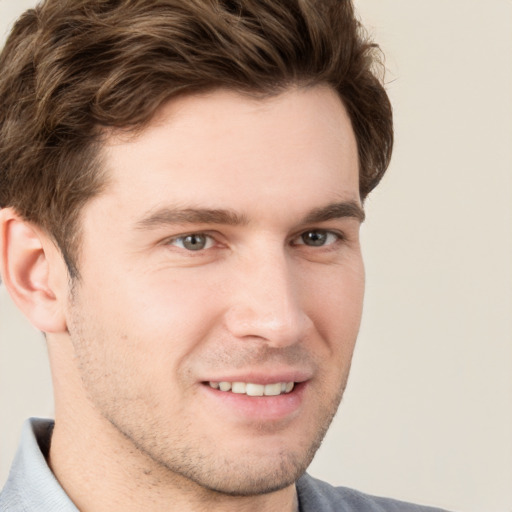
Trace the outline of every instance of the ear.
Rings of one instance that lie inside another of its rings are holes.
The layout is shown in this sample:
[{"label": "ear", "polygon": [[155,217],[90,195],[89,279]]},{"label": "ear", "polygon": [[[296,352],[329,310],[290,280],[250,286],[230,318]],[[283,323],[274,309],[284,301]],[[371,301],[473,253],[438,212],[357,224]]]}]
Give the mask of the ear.
[{"label": "ear", "polygon": [[67,289],[68,285],[67,269],[58,249],[50,238],[39,228],[24,220],[11,208],[2,208],[0,212],[0,272],[5,285],[15,303],[18,307],[36,328],[46,333],[52,333],[63,332],[67,330],[65,318],[65,302],[68,296]]}]

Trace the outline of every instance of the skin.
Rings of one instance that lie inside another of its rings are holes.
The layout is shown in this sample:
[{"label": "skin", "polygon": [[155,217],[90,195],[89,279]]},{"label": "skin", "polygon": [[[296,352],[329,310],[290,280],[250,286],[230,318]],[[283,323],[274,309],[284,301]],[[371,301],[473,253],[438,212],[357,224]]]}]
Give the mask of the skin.
[{"label": "skin", "polygon": [[[40,245],[39,257],[25,258],[24,280],[40,293],[24,309],[33,322],[46,330],[55,389],[56,419],[49,463],[63,487],[81,511],[140,510],[168,511],[296,510],[295,480],[306,470],[337,409],[347,378],[362,311],[364,272],[358,236],[362,210],[358,189],[357,146],[348,116],[337,94],[325,85],[307,89],[291,89],[275,97],[260,100],[223,90],[177,99],[163,107],[149,127],[134,139],[111,133],[102,152],[109,182],[104,191],[85,206],[81,216],[79,278],[70,289],[62,256],[45,234],[3,211],[3,240],[14,261],[18,245],[29,238]],[[302,381],[288,397],[267,402],[269,407],[253,408],[247,397],[231,401],[205,385],[205,381],[234,380],[260,382],[266,378]],[[185,237],[191,233],[203,248],[190,250]],[[7,285],[14,289],[14,271],[4,269]],[[307,245],[308,240],[320,237],[321,245]]]}]

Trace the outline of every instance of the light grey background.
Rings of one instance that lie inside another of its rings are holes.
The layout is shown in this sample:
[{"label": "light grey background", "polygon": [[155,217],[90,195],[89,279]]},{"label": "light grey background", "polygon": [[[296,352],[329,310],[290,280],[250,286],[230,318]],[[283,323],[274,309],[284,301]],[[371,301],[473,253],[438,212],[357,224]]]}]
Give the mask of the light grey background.
[{"label": "light grey background", "polygon": [[[512,2],[508,0],[358,0],[359,13],[387,54],[388,88],[394,104],[396,123],[396,148],[389,174],[367,203],[368,219],[363,228],[368,283],[363,324],[354,361],[350,384],[338,416],[312,466],[310,472],[333,483],[352,486],[371,493],[382,494],[468,512],[512,512],[512,93]],[[51,389],[43,339],[17,313],[4,291],[0,289],[0,485],[6,477],[23,419],[29,415],[52,415]],[[0,0],[0,34],[4,34],[15,16],[34,1]]]}]

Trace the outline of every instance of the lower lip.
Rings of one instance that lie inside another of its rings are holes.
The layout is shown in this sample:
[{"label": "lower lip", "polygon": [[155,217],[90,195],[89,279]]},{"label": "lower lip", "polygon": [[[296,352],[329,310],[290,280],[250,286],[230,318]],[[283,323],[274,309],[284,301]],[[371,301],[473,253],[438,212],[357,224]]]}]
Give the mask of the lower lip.
[{"label": "lower lip", "polygon": [[224,414],[227,409],[243,419],[248,419],[252,421],[270,421],[281,420],[291,416],[298,412],[303,401],[307,382],[302,382],[295,385],[294,389],[289,393],[282,394],[277,396],[266,396],[252,397],[245,394],[240,394],[222,391],[212,388],[207,384],[202,385],[206,394],[210,399],[215,401],[215,405],[222,408],[220,412]]}]

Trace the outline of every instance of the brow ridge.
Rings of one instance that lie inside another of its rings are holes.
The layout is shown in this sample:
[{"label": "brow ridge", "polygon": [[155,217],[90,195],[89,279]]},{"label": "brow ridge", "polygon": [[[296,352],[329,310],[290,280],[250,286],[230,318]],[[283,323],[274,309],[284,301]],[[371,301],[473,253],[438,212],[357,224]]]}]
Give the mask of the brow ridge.
[{"label": "brow ridge", "polygon": [[152,212],[146,217],[137,222],[136,227],[139,229],[155,228],[160,226],[172,224],[209,224],[240,225],[244,225],[248,223],[248,219],[244,216],[230,210],[222,209],[194,208],[172,208],[164,207]]},{"label": "brow ridge", "polygon": [[[240,214],[231,210],[225,209],[191,208],[174,208],[164,207],[156,210],[147,215],[136,223],[137,229],[150,229],[173,224],[215,224],[235,226],[247,225],[250,221],[244,214]],[[356,201],[342,201],[344,202],[331,203],[325,206],[314,209],[305,216],[301,221],[302,224],[310,224],[327,221],[338,218],[351,217],[363,222],[365,218],[365,214],[363,209]]]},{"label": "brow ridge", "polygon": [[350,217],[355,218],[362,223],[365,219],[365,213],[363,208],[355,201],[344,201],[340,202],[332,203],[322,207],[317,208],[313,210],[305,216],[302,222],[305,224],[309,224],[328,221],[339,218]]}]

